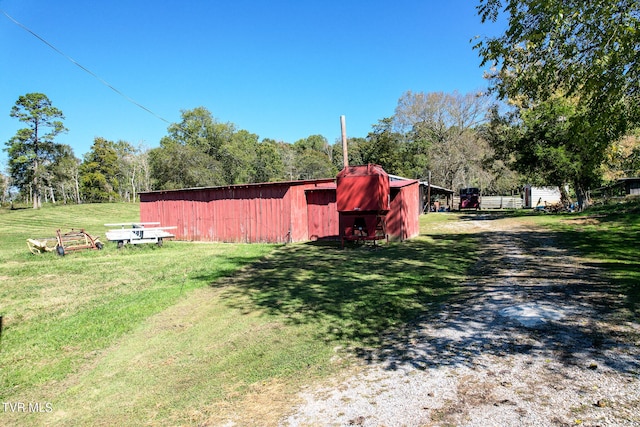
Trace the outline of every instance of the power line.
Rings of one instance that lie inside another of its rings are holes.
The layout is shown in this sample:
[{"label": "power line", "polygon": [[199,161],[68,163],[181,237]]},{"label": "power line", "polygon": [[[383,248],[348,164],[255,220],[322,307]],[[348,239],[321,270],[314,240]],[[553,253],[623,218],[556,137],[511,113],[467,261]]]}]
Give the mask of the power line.
[{"label": "power line", "polygon": [[161,120],[169,124],[170,122],[152,111],[134,100],[125,94],[91,71],[57,48],[42,37],[15,19],[3,10],[0,10],[8,19],[38,39],[59,54],[95,78],[100,82],[130,102]]}]

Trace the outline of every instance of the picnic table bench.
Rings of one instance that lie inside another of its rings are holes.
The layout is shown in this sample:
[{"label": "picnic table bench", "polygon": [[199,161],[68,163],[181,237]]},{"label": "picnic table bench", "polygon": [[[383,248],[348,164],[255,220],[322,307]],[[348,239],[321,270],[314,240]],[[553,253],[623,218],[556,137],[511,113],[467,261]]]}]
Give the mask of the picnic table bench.
[{"label": "picnic table bench", "polygon": [[166,230],[176,229],[176,226],[167,226],[161,227],[159,222],[135,222],[133,223],[125,223],[105,224],[106,227],[121,227],[119,228],[114,228],[106,232],[106,236],[107,240],[117,242],[118,249],[122,247],[126,244],[142,244],[153,243],[161,247],[164,239],[176,237]]}]

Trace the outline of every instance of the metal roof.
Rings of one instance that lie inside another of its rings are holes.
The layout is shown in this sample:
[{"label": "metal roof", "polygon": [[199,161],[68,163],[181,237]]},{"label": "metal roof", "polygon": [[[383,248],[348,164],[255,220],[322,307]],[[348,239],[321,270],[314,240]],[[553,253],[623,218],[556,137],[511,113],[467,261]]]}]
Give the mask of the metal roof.
[{"label": "metal roof", "polygon": [[[397,182],[408,181],[412,182],[417,181],[412,179],[396,175],[389,174],[390,181],[392,187],[400,187],[404,185],[394,184]],[[431,184],[431,188],[444,193],[449,193],[454,194],[454,191],[446,188]],[[420,185],[425,186],[429,186],[429,183],[426,181],[419,181]],[[407,185],[409,184],[404,184]]]},{"label": "metal roof", "polygon": [[328,184],[335,183],[335,178],[321,178],[323,179],[306,180],[273,182],[259,183],[241,184],[218,186],[194,187],[175,189],[155,190],[139,192],[139,194],[168,193],[173,192],[187,191],[228,189],[272,186],[293,186],[311,184]]},{"label": "metal roof", "polygon": [[[443,193],[449,193],[453,194],[456,192],[455,191],[442,187],[435,185],[431,184],[430,186],[432,190],[436,190]],[[427,186],[429,186],[429,183],[425,181],[420,181],[420,185]]]}]

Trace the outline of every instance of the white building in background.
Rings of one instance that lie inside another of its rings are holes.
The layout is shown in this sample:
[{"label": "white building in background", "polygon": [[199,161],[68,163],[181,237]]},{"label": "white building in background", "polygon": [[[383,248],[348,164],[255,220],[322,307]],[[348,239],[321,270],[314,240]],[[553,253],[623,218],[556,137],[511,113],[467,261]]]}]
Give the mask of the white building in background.
[{"label": "white building in background", "polygon": [[523,208],[534,208],[537,206],[541,206],[557,204],[561,201],[561,194],[560,189],[556,186],[537,187],[530,185],[526,185],[524,188],[524,199]]}]

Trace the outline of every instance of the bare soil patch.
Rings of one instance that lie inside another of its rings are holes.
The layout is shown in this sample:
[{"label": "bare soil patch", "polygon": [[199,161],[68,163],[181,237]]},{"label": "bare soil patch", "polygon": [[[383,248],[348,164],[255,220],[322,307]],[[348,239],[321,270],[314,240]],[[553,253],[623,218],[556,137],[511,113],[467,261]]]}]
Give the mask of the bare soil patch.
[{"label": "bare soil patch", "polygon": [[383,349],[360,349],[365,366],[350,378],[334,380],[319,388],[309,388],[299,396],[304,402],[280,422],[284,426],[331,425],[391,426],[511,426],[640,426],[640,325],[623,317],[620,299],[597,268],[556,245],[552,234],[514,219],[494,219],[488,215],[472,220],[445,223],[459,232],[480,233],[483,241],[483,253],[466,284],[470,292],[460,299],[426,315],[399,333],[388,337]]}]

